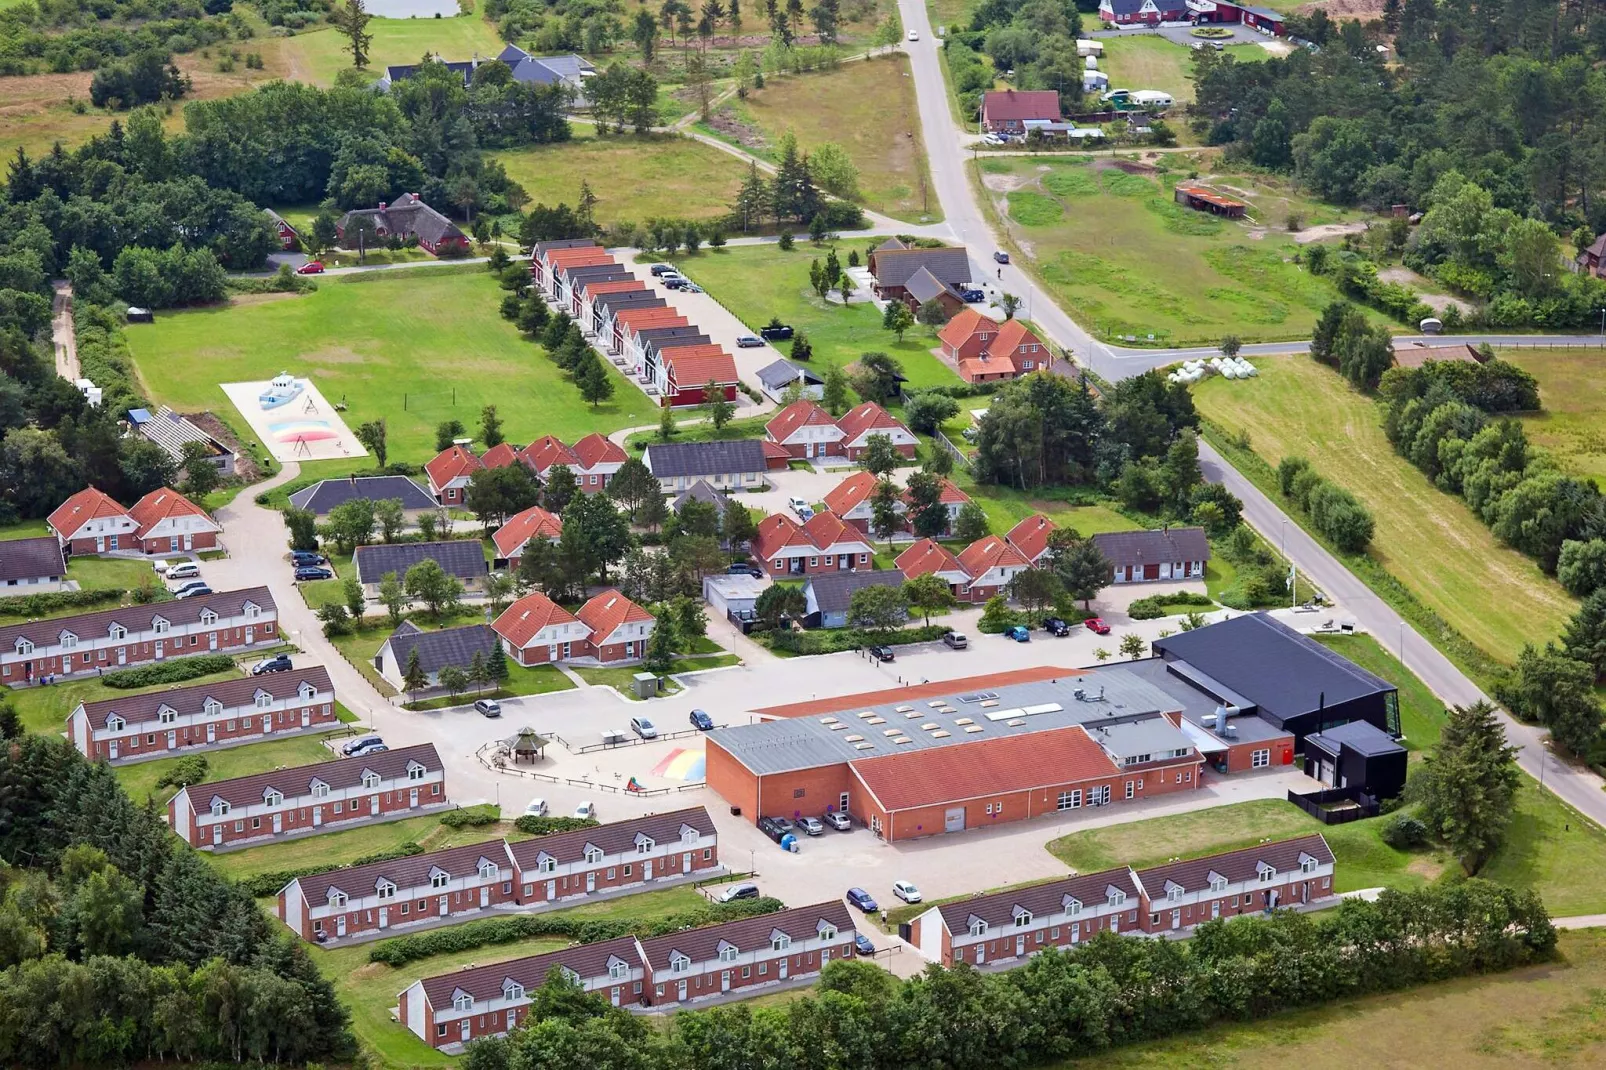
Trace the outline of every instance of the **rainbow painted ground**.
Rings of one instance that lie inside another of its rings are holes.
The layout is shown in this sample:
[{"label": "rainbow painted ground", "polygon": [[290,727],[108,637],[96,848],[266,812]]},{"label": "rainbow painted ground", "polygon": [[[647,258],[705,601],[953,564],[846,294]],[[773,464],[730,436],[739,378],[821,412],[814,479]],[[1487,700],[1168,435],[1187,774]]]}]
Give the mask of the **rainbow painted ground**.
[{"label": "rainbow painted ground", "polygon": [[651,771],[651,775],[686,782],[703,781],[706,775],[705,768],[705,752],[698,750],[690,750],[683,748],[676,748],[656,764]]}]

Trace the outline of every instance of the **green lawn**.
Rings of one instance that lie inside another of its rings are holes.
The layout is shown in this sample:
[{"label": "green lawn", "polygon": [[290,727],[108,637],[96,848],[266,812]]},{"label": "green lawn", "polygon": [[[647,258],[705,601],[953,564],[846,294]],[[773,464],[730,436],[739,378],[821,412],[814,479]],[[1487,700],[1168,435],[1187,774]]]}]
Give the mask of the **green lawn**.
[{"label": "green lawn", "polygon": [[[78,679],[64,680],[51,685],[10,690],[6,698],[15,707],[28,731],[49,734],[65,733],[65,720],[79,704],[166,689],[169,685],[140,689],[114,689],[102,684],[97,676]],[[238,673],[225,671],[184,682],[184,687],[237,677]]]},{"label": "green lawn", "polygon": [[1200,383],[1193,393],[1200,412],[1231,435],[1247,428],[1256,453],[1273,467],[1287,454],[1309,458],[1321,474],[1347,488],[1369,507],[1377,524],[1369,553],[1421,601],[1490,657],[1510,663],[1525,642],[1540,642],[1557,635],[1577,604],[1529,559],[1499,542],[1461,500],[1437,489],[1426,476],[1394,452],[1381,430],[1381,408],[1371,399],[1352,390],[1335,372],[1303,357],[1257,359],[1259,378],[1233,382],[1214,376]]},{"label": "green lawn", "polygon": [[[813,363],[816,369],[827,363],[843,366],[853,363],[866,351],[883,351],[900,360],[910,388],[959,383],[958,376],[930,353],[937,344],[929,328],[918,326],[907,331],[902,342],[881,326],[881,315],[870,302],[847,306],[821,301],[808,286],[811,260],[824,260],[828,252],[804,240],[788,253],[775,245],[729,247],[676,258],[683,271],[727,307],[755,333],[774,316],[806,334],[813,348]],[[845,267],[851,246],[841,242],[836,249]],[[858,250],[862,258],[872,243],[868,241]]]},{"label": "green lawn", "polygon": [[271,872],[321,865],[335,867],[367,855],[395,849],[414,841],[429,850],[502,838],[523,838],[508,821],[485,826],[451,829],[441,824],[439,812],[421,816],[326,833],[207,856],[218,870],[233,879],[240,880]]},{"label": "green lawn", "polygon": [[407,705],[408,709],[423,711],[457,705],[480,698],[502,699],[520,696],[552,693],[573,689],[576,685],[553,665],[521,666],[509,661],[509,678],[504,686],[493,691],[473,692],[455,697],[450,696]]},{"label": "green lawn", "polygon": [[[496,312],[503,292],[483,269],[425,269],[326,279],[316,293],[285,299],[170,314],[127,333],[141,378],[154,399],[185,409],[228,405],[219,382],[266,379],[285,369],[311,377],[331,403],[344,399],[351,406],[343,416],[350,427],[379,417],[388,421],[390,457],[420,464],[434,455],[434,428],[452,417],[475,429],[483,405],[498,405],[509,441],[524,443],[548,432],[569,440],[591,432],[653,422],[657,409],[640,390],[613,372],[616,397],[593,411],[540,348],[522,339]],[[328,462],[350,468],[368,466],[360,462]]]},{"label": "green lawn", "polygon": [[[399,969],[369,962],[369,945],[329,950],[314,948],[311,956],[325,976],[333,983],[352,1015],[354,1031],[361,1043],[374,1050],[383,1066],[395,1067],[447,1067],[460,1065],[460,1061],[441,1054],[389,1017],[398,992],[417,979],[459,969],[471,964],[486,965],[556,950],[570,943],[565,939],[539,938],[510,944],[476,948],[463,952],[439,955],[411,963]],[[561,913],[596,920],[651,920],[706,906],[706,901],[689,885],[569,908]]]},{"label": "green lawn", "polygon": [[[492,24],[474,14],[454,18],[434,19],[402,19],[372,18],[366,30],[373,38],[369,56],[369,70],[378,74],[386,65],[417,63],[425,53],[437,53],[445,60],[467,60],[475,56],[496,56],[504,46]],[[351,66],[350,55],[345,50],[345,39],[330,26],[299,32],[288,40],[285,51],[292,78],[325,86],[332,85],[339,71]]]},{"label": "green lawn", "polygon": [[741,160],[716,148],[678,135],[613,135],[597,138],[592,127],[576,125],[574,141],[495,153],[511,177],[525,188],[533,203],[576,205],[582,180],[588,182],[597,199],[596,218],[605,225],[625,221],[640,223],[655,217],[710,220],[727,215],[746,170]]},{"label": "green lawn", "polygon": [[[335,757],[322,741],[335,733],[298,736],[203,753],[209,766],[204,782],[216,782],[279,768],[314,764]],[[177,790],[171,787],[157,788],[155,783],[184,758],[176,757],[116,767],[116,776],[132,799],[140,803],[151,795],[163,806]]]},{"label": "green lawn", "polygon": [[[1193,53],[1190,48],[1157,35],[1123,35],[1103,40],[1105,54],[1099,65],[1109,75],[1111,88],[1160,90],[1171,94],[1180,105],[1194,101],[1193,68]],[[1263,62],[1271,54],[1256,44],[1230,45],[1224,52],[1238,62]],[[1185,125],[1172,117],[1173,128]]]},{"label": "green lawn", "polygon": [[860,204],[871,210],[909,222],[934,222],[942,219],[942,209],[930,181],[908,58],[898,54],[845,64],[835,70],[769,79],[765,88],[751,92],[745,101],[731,101],[729,114],[761,135],[765,144],[745,148],[773,160],[773,148],[785,131],[790,130],[805,153],[828,141],[843,147],[859,171]]},{"label": "green lawn", "polygon": [[1103,1051],[1092,1057],[1046,1066],[1044,1070],[1197,1070],[1208,1068],[1282,1065],[1311,1070],[1351,1070],[1355,1067],[1454,1067],[1458,1070],[1503,1070],[1516,1066],[1597,1067],[1606,1062],[1606,1013],[1601,992],[1606,991],[1606,930],[1562,932],[1553,962],[1363,998],[1348,999],[1253,1022],[1225,1024],[1160,1041]]},{"label": "green lawn", "polygon": [[[691,424],[680,424],[672,442],[699,442],[721,440],[731,440],[763,436],[765,423],[774,416],[773,412],[762,415],[731,420],[724,428],[716,430],[712,424],[705,421]],[[636,432],[626,438],[626,448],[637,451],[643,451],[647,445],[659,441],[656,429]],[[689,419],[700,420],[701,415],[693,413]]]},{"label": "green lawn", "polygon": [[1606,479],[1606,383],[1599,375],[1606,349],[1501,349],[1498,356],[1526,370],[1538,379],[1544,411],[1521,418],[1530,441],[1551,451],[1565,468],[1601,481]]},{"label": "green lawn", "polygon": [[[634,675],[645,670],[639,665],[621,668],[574,667],[574,671],[590,686],[613,688],[626,698],[632,700],[636,699],[634,692]],[[674,694],[682,690],[681,686],[672,679],[665,677],[660,680],[659,698]]]},{"label": "green lawn", "polygon": [[[1125,173],[1107,159],[987,158],[978,164],[983,200],[994,211],[1027,262],[1072,315],[1098,335],[1131,344],[1211,343],[1232,332],[1246,341],[1306,337],[1322,307],[1339,295],[1329,281],[1311,276],[1291,261],[1297,248],[1282,226],[1290,210],[1302,215],[1308,225],[1340,213],[1315,207],[1273,179],[1226,176],[1221,181],[1251,203],[1251,216],[1267,230],[1187,210],[1171,200],[1175,175]],[[1160,160],[1162,166],[1186,167],[1189,161]]]},{"label": "green lawn", "polygon": [[[1403,742],[1411,750],[1420,752],[1437,744],[1446,713],[1444,705],[1413,672],[1408,671],[1393,654],[1386,650],[1376,637],[1364,634],[1348,635],[1314,635],[1319,643],[1396,686],[1398,694]],[[1407,661],[1411,657],[1408,646]]]}]

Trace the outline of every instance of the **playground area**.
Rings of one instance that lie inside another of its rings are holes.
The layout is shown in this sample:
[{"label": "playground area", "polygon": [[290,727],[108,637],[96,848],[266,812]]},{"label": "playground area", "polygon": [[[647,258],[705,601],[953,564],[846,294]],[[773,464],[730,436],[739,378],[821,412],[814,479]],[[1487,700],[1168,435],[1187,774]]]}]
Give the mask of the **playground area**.
[{"label": "playground area", "polygon": [[367,452],[348,427],[340,414],[309,379],[294,377],[293,382],[299,388],[295,394],[270,407],[264,407],[262,398],[278,380],[220,384],[223,390],[276,460],[281,463],[340,459],[366,456]]}]

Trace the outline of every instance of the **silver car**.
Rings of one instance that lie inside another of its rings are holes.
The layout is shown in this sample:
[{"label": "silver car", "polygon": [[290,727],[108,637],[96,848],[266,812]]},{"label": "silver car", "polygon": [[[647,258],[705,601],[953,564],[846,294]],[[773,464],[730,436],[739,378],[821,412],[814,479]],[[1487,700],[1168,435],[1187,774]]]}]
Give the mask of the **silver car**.
[{"label": "silver car", "polygon": [[844,811],[830,811],[825,816],[825,821],[838,831],[849,831],[853,828],[851,815]]},{"label": "silver car", "polygon": [[824,830],[824,825],[818,818],[812,817],[802,817],[797,820],[797,824],[808,836],[817,836],[822,834]]}]

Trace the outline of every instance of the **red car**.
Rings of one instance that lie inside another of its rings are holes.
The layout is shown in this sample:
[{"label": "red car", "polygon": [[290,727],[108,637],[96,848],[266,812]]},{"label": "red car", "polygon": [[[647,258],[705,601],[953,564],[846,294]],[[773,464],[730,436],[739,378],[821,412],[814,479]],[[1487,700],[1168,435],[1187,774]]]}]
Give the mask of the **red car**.
[{"label": "red car", "polygon": [[1097,634],[1102,635],[1110,634],[1111,630],[1110,626],[1100,618],[1087,618],[1084,623],[1086,628],[1093,631]]},{"label": "red car", "polygon": [[307,275],[323,273],[325,268],[321,262],[313,260],[308,262],[296,269],[297,274]]}]

